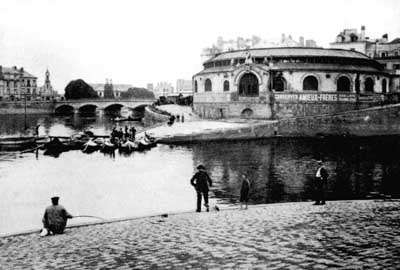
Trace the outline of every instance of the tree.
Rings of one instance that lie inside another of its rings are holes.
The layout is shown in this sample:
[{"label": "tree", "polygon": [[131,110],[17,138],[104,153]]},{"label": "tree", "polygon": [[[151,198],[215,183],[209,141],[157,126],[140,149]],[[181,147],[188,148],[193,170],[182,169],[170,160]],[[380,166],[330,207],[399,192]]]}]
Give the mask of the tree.
[{"label": "tree", "polygon": [[68,84],[65,88],[65,98],[68,99],[74,99],[93,98],[98,98],[98,96],[94,89],[83,80],[82,79],[78,79],[70,82]]},{"label": "tree", "polygon": [[132,87],[133,88],[129,88],[126,92],[122,92],[121,95],[122,98],[149,98],[154,99],[154,93],[144,88]]}]

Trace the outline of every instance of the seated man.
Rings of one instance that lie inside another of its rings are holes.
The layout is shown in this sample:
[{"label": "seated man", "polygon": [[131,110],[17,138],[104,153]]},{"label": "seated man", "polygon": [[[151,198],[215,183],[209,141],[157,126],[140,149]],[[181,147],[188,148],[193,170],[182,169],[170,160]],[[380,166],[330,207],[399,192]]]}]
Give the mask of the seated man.
[{"label": "seated man", "polygon": [[69,218],[73,218],[73,216],[67,212],[65,208],[62,206],[58,204],[59,198],[60,197],[52,197],[51,200],[52,201],[52,205],[47,207],[44,214],[42,221],[45,229],[47,229],[50,233],[57,234],[61,234],[63,233],[67,223],[67,219]]}]

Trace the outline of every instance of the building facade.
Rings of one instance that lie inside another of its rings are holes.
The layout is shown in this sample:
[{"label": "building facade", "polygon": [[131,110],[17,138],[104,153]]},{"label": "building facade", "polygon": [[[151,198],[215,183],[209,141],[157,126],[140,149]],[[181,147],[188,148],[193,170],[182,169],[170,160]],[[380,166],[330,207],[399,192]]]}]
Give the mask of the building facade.
[{"label": "building facade", "polygon": [[172,94],[174,94],[174,88],[171,83],[167,82],[158,82],[156,86],[155,85],[154,90],[153,92],[156,98],[158,98],[161,96],[167,97],[168,96]]},{"label": "building facade", "polygon": [[382,64],[386,71],[392,75],[390,83],[392,85],[393,91],[400,91],[400,38],[396,38],[389,42],[389,36],[385,34],[380,38],[370,39],[366,34],[366,29],[363,25],[360,32],[356,29],[345,29],[337,35],[336,40],[329,45],[332,48],[344,49],[357,51],[365,54]]},{"label": "building facade", "polygon": [[231,118],[240,117],[264,119],[275,119],[296,116],[304,116],[323,113],[330,113],[371,106],[382,101],[385,93],[390,91],[389,86],[390,74],[384,70],[378,62],[359,52],[336,49],[308,48],[290,48],[272,48],[243,50],[227,52],[219,54],[203,64],[204,69],[193,76],[192,80],[194,92],[194,111],[202,117],[207,118]]},{"label": "building facade", "polygon": [[15,66],[10,68],[6,67],[0,66],[0,100],[22,100],[24,99],[29,100],[34,99],[38,97],[37,86],[37,77],[36,77],[24,70],[23,66],[19,69]]},{"label": "building facade", "polygon": [[128,84],[113,84],[112,80],[110,79],[106,79],[106,83],[104,84],[100,83],[90,84],[92,87],[96,92],[100,98],[121,98],[121,94],[122,92],[126,92],[128,89],[133,87],[132,85]]},{"label": "building facade", "polygon": [[178,95],[189,96],[193,95],[192,82],[191,80],[178,79],[176,83],[176,89],[175,93]]}]

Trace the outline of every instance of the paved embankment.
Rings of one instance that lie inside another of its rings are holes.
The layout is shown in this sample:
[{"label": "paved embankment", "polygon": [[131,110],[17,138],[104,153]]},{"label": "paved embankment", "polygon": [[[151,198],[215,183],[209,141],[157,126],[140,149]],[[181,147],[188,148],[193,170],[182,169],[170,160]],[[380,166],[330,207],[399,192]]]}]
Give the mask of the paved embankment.
[{"label": "paved embankment", "polygon": [[5,269],[126,269],[218,269],[222,268],[229,269],[328,269],[397,269],[400,259],[400,202],[394,201],[383,202],[367,201],[338,201],[328,203],[324,206],[314,206],[310,203],[289,203],[254,206],[247,210],[226,210],[218,212],[187,213],[166,217],[151,217],[112,223],[67,229],[64,235],[52,236],[41,238],[36,234],[30,234],[0,238],[0,268]]},{"label": "paved embankment", "polygon": [[[174,105],[165,105],[157,107],[160,109],[180,117],[171,126],[164,122],[145,129],[149,134],[157,138],[157,141],[161,143],[188,143],[197,141],[220,140],[253,139],[260,138],[266,138],[274,136],[274,124],[277,121],[243,119],[233,119],[211,120],[199,119],[192,111],[191,107]],[[139,132],[137,136],[141,136],[141,132]],[[182,121],[182,116],[184,117],[184,121]]]}]

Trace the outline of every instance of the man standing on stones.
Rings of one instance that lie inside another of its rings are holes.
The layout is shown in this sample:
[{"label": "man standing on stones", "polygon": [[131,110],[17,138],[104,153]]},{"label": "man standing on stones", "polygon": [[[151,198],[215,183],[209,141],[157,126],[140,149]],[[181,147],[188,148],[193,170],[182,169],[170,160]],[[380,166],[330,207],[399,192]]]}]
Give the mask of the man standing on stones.
[{"label": "man standing on stones", "polygon": [[195,187],[197,194],[197,207],[196,212],[201,212],[201,203],[202,197],[203,195],[206,209],[207,213],[209,210],[208,200],[208,196],[209,186],[211,187],[212,185],[212,181],[207,173],[204,166],[203,165],[199,165],[196,170],[198,170],[192,178],[191,181],[191,185]]},{"label": "man standing on stones", "polygon": [[323,161],[319,159],[318,164],[318,168],[316,173],[314,183],[315,181],[315,194],[316,200],[314,204],[315,205],[323,205],[325,204],[324,185],[325,187],[327,181],[328,175],[327,171],[323,165]]},{"label": "man standing on stones", "polygon": [[[61,234],[63,233],[67,223],[67,219],[69,218],[73,218],[73,216],[67,212],[65,208],[63,206],[58,204],[59,198],[59,197],[51,197],[52,205],[48,206],[46,209],[42,220],[44,228],[50,233],[57,234]],[[44,232],[43,236],[47,234],[45,233]]]}]

